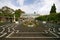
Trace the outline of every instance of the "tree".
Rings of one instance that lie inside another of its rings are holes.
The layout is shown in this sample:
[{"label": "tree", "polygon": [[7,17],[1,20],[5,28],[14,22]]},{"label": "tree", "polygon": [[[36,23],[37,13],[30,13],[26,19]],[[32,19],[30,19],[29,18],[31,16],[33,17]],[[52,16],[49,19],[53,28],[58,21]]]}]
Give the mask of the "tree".
[{"label": "tree", "polygon": [[2,17],[3,16],[2,9],[0,9],[0,17]]},{"label": "tree", "polygon": [[56,14],[54,15],[53,13],[51,16],[50,14],[47,18],[47,21],[56,21]]},{"label": "tree", "polygon": [[56,13],[58,14],[55,16],[57,16],[56,20],[59,21],[60,21],[60,13]]},{"label": "tree", "polygon": [[15,10],[15,16],[17,21],[20,17],[22,13],[23,13],[25,12],[19,9],[17,10]]},{"label": "tree", "polygon": [[34,19],[42,21],[47,21],[47,19],[48,15],[42,15],[44,16],[40,16]]},{"label": "tree", "polygon": [[56,13],[56,7],[54,3],[53,6],[51,8],[50,14]]}]

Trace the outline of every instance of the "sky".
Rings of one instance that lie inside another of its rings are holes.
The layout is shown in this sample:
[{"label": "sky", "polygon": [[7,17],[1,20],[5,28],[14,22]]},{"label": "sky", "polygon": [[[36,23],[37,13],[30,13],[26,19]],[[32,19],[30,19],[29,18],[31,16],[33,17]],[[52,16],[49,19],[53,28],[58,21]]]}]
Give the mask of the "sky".
[{"label": "sky", "polygon": [[60,12],[60,0],[0,0],[0,8],[4,7],[2,6],[7,6],[15,10],[18,9],[22,9],[20,10],[26,11],[24,12],[31,14],[29,13],[34,13],[35,12],[41,15],[48,15],[51,9],[51,7],[53,4],[54,3],[55,3],[57,10],[55,11]]}]

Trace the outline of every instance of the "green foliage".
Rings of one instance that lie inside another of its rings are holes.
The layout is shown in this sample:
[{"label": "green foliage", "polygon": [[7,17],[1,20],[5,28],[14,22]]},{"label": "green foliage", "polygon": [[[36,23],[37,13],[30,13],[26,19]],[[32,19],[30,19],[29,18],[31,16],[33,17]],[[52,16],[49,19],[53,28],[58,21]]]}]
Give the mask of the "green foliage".
[{"label": "green foliage", "polygon": [[16,9],[14,14],[16,18],[16,20],[18,20],[21,14],[24,13],[22,10],[18,9],[17,11]]},{"label": "green foliage", "polygon": [[21,14],[25,12],[19,9],[15,10],[15,11],[12,9],[6,6],[5,6],[1,8],[0,11],[0,17],[2,17],[3,19],[3,17],[7,18],[7,21],[9,19],[10,21],[13,17],[14,19],[14,15],[15,15],[15,19],[18,20]]},{"label": "green foliage", "polygon": [[15,11],[15,15],[16,17],[20,17],[21,14],[24,13],[22,10],[19,9]]},{"label": "green foliage", "polygon": [[60,22],[60,13],[54,13],[50,15],[45,16],[47,15],[37,17],[36,20],[44,21],[55,22],[53,23]]},{"label": "green foliage", "polygon": [[[4,17],[2,16],[6,17],[11,18],[15,17],[13,16],[15,15],[16,18],[20,17],[21,14],[24,13],[22,10],[18,9],[14,11],[13,9],[10,8],[6,6],[5,6],[1,8],[0,11],[0,16]],[[13,14],[12,15],[13,12],[15,13]]]},{"label": "green foliage", "polygon": [[60,13],[59,13],[55,16],[57,17],[56,20],[59,21],[60,21]]},{"label": "green foliage", "polygon": [[5,14],[0,13],[0,16],[3,16]]},{"label": "green foliage", "polygon": [[51,8],[50,15],[45,16],[44,14],[44,16],[40,16],[35,19],[39,20],[46,21],[50,21],[57,22],[55,21],[59,22],[60,20],[60,13],[56,13],[56,7],[54,3],[53,6]]},{"label": "green foliage", "polygon": [[60,13],[56,13],[55,15],[55,13],[53,14],[48,16],[47,20],[50,21],[60,21]]},{"label": "green foliage", "polygon": [[50,14],[55,13],[56,13],[56,7],[54,3],[53,6],[51,8]]},{"label": "green foliage", "polygon": [[54,13],[52,14],[47,17],[47,21],[56,21],[56,17],[57,19],[56,15],[58,15]]},{"label": "green foliage", "polygon": [[40,16],[36,18],[37,20],[46,21],[47,17],[47,15],[43,15],[45,16]]}]

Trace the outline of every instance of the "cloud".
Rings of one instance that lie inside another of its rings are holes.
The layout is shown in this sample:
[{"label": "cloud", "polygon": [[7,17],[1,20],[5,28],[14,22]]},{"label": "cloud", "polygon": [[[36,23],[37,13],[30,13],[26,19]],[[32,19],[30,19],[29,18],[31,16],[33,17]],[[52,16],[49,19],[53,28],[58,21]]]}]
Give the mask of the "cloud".
[{"label": "cloud", "polygon": [[22,6],[24,5],[24,0],[17,0],[17,3],[21,4],[19,5]]},{"label": "cloud", "polygon": [[55,0],[54,2],[56,5],[57,10],[55,11],[60,12],[60,0]]},{"label": "cloud", "polygon": [[59,5],[60,1],[58,0],[42,0],[44,1],[35,0],[35,2],[34,3],[29,5],[25,5],[25,7],[21,7],[23,10],[29,13],[34,12],[34,11],[42,15],[44,15],[47,14],[45,15],[49,14],[51,7],[53,4],[54,2],[56,4],[57,12],[60,12],[60,3]]},{"label": "cloud", "polygon": [[[7,6],[14,9],[18,9],[18,8],[26,12],[27,13],[33,13],[34,11],[42,15],[49,14],[51,7],[53,4],[54,2],[56,4],[57,12],[60,12],[60,0],[33,0],[34,1],[31,0],[30,1],[30,4],[29,1],[26,0],[15,0],[15,1],[14,0],[12,4],[12,1],[13,0],[0,0],[0,7]],[[13,5],[15,4],[13,4],[14,2],[17,3],[18,4]],[[28,5],[25,4],[25,1],[26,1],[26,2]],[[32,4],[31,2],[32,1]],[[17,7],[17,5],[18,5],[18,6]]]},{"label": "cloud", "polygon": [[12,4],[10,0],[0,0],[0,8],[4,6],[7,6],[14,9],[17,9],[17,7]]},{"label": "cloud", "polygon": [[50,10],[50,8],[53,2],[51,1],[45,0],[41,1],[43,0],[39,1],[41,0],[37,0],[32,4],[23,6],[22,8],[21,6],[21,9],[29,13],[31,13],[35,11],[36,12],[40,14],[48,14]]}]

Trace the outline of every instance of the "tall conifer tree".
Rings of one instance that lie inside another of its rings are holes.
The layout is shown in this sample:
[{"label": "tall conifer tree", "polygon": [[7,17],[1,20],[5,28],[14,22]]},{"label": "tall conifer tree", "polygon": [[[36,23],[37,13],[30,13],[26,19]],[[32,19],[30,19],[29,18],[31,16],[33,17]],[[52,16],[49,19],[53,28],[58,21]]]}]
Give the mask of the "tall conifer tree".
[{"label": "tall conifer tree", "polygon": [[51,8],[50,14],[55,13],[56,13],[56,7],[54,3],[53,6]]}]

